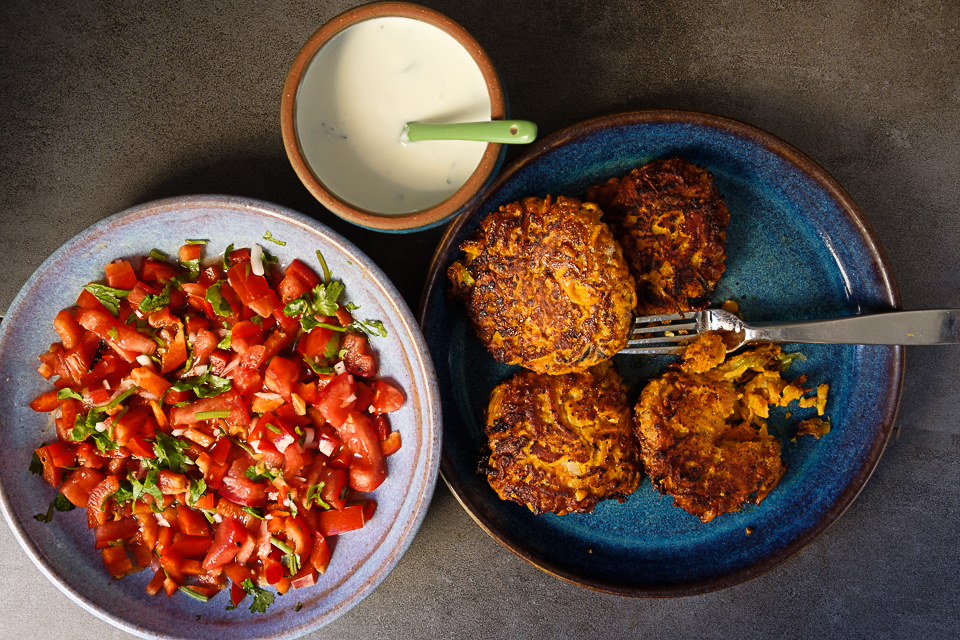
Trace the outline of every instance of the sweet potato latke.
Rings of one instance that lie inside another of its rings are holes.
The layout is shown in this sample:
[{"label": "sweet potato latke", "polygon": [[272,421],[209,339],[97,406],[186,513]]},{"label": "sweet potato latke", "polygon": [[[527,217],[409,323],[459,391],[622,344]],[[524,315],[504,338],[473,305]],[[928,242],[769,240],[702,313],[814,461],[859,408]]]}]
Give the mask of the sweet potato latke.
[{"label": "sweet potato latke", "polygon": [[636,489],[641,478],[637,446],[631,429],[630,412],[622,379],[608,361],[582,373],[549,376],[523,372],[495,388],[491,395],[486,422],[489,451],[481,454],[480,469],[501,498],[525,504],[535,515],[551,511],[558,514],[592,512],[599,501],[610,498],[622,501]]},{"label": "sweet potato latke", "polygon": [[550,199],[529,198],[505,206],[487,216],[476,231],[459,247],[466,255],[448,268],[452,296],[461,300],[480,339],[498,361],[523,366],[540,373],[555,374],[582,371],[609,358],[625,346],[632,310],[636,302],[635,285],[620,249],[595,204],[559,196],[555,201]]},{"label": "sweet potato latke", "polygon": [[[724,513],[736,511],[748,501],[758,505],[778,483],[785,469],[780,457],[780,442],[768,433],[766,421],[770,406],[785,406],[798,399],[801,407],[816,407],[821,416],[826,402],[827,384],[819,385],[814,396],[806,399],[805,376],[789,384],[780,374],[796,356],[782,353],[778,344],[763,344],[725,360],[725,350],[718,335],[708,333],[686,351],[683,361],[646,385],[635,408],[635,426],[641,449],[641,457],[655,489],[674,498],[674,504],[706,522]],[[829,424],[818,418],[806,420],[798,433],[814,433],[818,436],[829,430]]]},{"label": "sweet potato latke", "polygon": [[637,315],[651,315],[699,310],[708,306],[710,295],[724,271],[726,229],[730,215],[708,171],[679,158],[655,161],[635,169],[621,179],[615,178],[588,191],[587,200],[598,203],[623,250],[638,287]]}]

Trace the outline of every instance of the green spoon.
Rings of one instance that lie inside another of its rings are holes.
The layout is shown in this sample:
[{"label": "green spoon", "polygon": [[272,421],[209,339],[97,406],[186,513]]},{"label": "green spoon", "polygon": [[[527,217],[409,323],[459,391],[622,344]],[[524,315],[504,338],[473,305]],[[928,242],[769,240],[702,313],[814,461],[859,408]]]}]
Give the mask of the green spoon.
[{"label": "green spoon", "polygon": [[537,126],[533,122],[521,120],[508,120],[445,124],[433,124],[410,122],[406,124],[401,138],[403,142],[416,142],[428,140],[463,140],[515,144],[526,144],[534,141],[537,134]]}]

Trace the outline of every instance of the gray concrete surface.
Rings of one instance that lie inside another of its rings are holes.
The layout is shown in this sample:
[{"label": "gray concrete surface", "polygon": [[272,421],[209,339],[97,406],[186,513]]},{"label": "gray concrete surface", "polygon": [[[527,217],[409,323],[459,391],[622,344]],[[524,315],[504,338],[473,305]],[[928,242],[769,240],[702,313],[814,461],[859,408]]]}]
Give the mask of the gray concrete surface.
[{"label": "gray concrete surface", "polygon": [[[849,0],[696,2],[425,0],[467,27],[492,54],[503,76],[515,116],[537,121],[543,135],[586,118],[628,109],[677,108],[711,112],[759,126],[798,147],[833,174],[865,211],[889,254],[906,309],[960,306],[960,4],[952,1],[854,2]],[[349,226],[322,209],[301,186],[285,158],[279,130],[279,100],[285,72],[302,43],[324,21],[355,3],[346,0],[305,2],[32,2],[5,0],[0,7],[0,313],[41,261],[72,235],[109,214],[160,197],[213,191],[262,198],[312,215],[352,239],[382,266],[414,308],[440,230],[390,238]],[[478,527],[441,484],[420,533],[393,574],[361,605],[309,638],[753,638],[955,638],[960,636],[960,392],[960,348],[910,348],[898,428],[873,477],[851,509],[809,548],[761,578],[713,594],[674,600],[628,599],[591,592],[543,574],[502,548]],[[0,526],[0,638],[102,640],[125,636],[68,601],[31,565],[6,526]]]}]

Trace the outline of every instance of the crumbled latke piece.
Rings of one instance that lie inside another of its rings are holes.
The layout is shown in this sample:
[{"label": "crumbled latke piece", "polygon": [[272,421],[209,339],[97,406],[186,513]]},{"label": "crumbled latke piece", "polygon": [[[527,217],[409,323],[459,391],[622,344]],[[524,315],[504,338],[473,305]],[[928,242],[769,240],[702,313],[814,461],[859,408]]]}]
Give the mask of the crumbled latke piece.
[{"label": "crumbled latke piece", "polygon": [[814,417],[802,421],[798,424],[797,431],[797,436],[806,435],[812,435],[817,439],[829,433],[831,429],[830,422]]},{"label": "crumbled latke piece", "polygon": [[726,357],[726,348],[719,334],[709,332],[685,349],[683,355],[684,369],[693,373],[703,373],[719,365]]},{"label": "crumbled latke piece", "polygon": [[[782,378],[781,369],[798,356],[782,353],[778,345],[765,343],[717,362],[718,336],[707,333],[689,348],[682,363],[673,367],[645,387],[635,408],[635,426],[641,449],[641,457],[655,489],[674,498],[674,504],[706,522],[721,514],[738,510],[748,502],[759,504],[778,483],[785,469],[780,458],[780,443],[766,431],[770,405],[785,406],[806,394],[804,375],[791,383]],[[810,433],[823,433],[821,424],[805,421]],[[826,386],[822,384],[822,404],[826,403]],[[808,399],[816,404],[821,397],[820,388],[817,397]]]},{"label": "crumbled latke piece", "polygon": [[481,454],[480,471],[486,474],[490,485],[502,499],[525,504],[535,515],[551,511],[558,514],[592,512],[599,501],[612,498],[621,502],[638,487],[641,476],[637,445],[633,434],[626,394],[627,388],[611,364],[605,361],[586,372],[553,376],[524,372],[497,386],[491,394],[486,421],[487,448]]},{"label": "crumbled latke piece", "polygon": [[497,361],[553,375],[583,371],[611,357],[626,346],[632,314],[636,301],[635,284],[621,250],[596,205],[571,198],[528,198],[505,206],[485,217],[480,226],[459,246],[465,256],[447,269],[453,298],[462,302],[479,338]]}]

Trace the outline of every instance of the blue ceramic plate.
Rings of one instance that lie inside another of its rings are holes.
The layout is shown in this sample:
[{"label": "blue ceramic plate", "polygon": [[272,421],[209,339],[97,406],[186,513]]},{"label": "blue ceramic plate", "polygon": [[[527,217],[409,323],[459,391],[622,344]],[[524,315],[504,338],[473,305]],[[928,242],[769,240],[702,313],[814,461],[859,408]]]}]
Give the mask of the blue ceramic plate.
[{"label": "blue ceramic plate", "polygon": [[[727,269],[713,300],[736,299],[747,321],[832,317],[899,308],[899,300],[893,276],[879,242],[853,201],[821,168],[787,144],[757,129],[722,118],[688,112],[648,111],[604,117],[571,127],[544,140],[526,156],[506,170],[478,206],[451,227],[438,250],[422,301],[421,323],[436,364],[445,418],[441,474],[468,512],[499,542],[542,570],[575,583],[602,591],[635,596],[673,596],[700,593],[745,581],[784,561],[821,533],[850,505],[877,463],[890,434],[902,388],[903,347],[851,346],[786,346],[787,351],[801,350],[808,360],[793,366],[788,375],[809,374],[810,381],[829,382],[831,390],[827,411],[834,429],[819,441],[807,436],[796,441],[782,411],[771,418],[771,429],[782,438],[786,475],[764,502],[704,524],[652,490],[648,477],[626,503],[604,502],[591,515],[533,516],[525,507],[500,500],[475,469],[483,438],[484,412],[491,389],[517,371],[493,361],[462,316],[445,301],[447,266],[462,255],[457,248],[488,212],[526,196],[564,195],[582,197],[587,188],[652,160],[680,156],[709,169],[732,214],[727,236]],[[630,385],[632,406],[646,379],[660,372],[669,360],[619,355],[614,361]],[[808,414],[793,407],[792,423]]]},{"label": "blue ceramic plate", "polygon": [[[429,354],[410,310],[381,270],[346,239],[304,215],[263,202],[214,195],[157,201],[111,216],[77,235],[46,260],[19,292],[0,327],[0,431],[4,443],[0,455],[0,506],[18,541],[41,571],[70,598],[95,615],[128,632],[146,638],[207,638],[230,639],[292,638],[310,632],[340,616],[369,594],[397,564],[420,526],[434,490],[440,455],[440,417],[438,391]],[[377,512],[364,529],[336,538],[330,567],[315,586],[280,595],[265,614],[251,614],[246,605],[228,612],[226,591],[206,604],[183,597],[149,597],[143,591],[153,572],[144,571],[119,581],[109,578],[81,510],[55,514],[52,523],[42,524],[32,517],[46,510],[55,493],[43,479],[28,472],[33,449],[54,434],[45,414],[34,413],[27,405],[33,398],[52,387],[37,372],[37,357],[57,338],[51,322],[58,311],[73,305],[83,283],[103,279],[103,265],[113,259],[146,255],[154,246],[171,253],[187,238],[209,238],[207,257],[215,257],[232,243],[239,247],[259,243],[286,264],[297,257],[316,265],[315,251],[321,250],[334,276],[345,283],[345,297],[360,305],[359,317],[383,320],[389,336],[371,339],[380,363],[380,376],[397,381],[407,397],[403,409],[391,415],[391,425],[402,434],[403,447],[388,460],[388,480],[373,494],[378,503]],[[282,247],[262,240],[266,230],[287,244]]]}]

